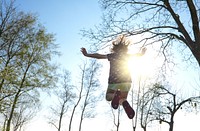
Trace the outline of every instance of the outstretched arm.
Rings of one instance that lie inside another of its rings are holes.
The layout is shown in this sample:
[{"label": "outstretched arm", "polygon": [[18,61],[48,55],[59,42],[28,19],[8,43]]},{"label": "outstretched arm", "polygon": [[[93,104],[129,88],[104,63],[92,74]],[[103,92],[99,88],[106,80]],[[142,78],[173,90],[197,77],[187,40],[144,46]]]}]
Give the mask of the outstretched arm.
[{"label": "outstretched arm", "polygon": [[84,48],[81,48],[81,51],[84,56],[98,59],[107,59],[107,55],[100,54],[96,53],[90,54],[86,52],[88,51]]}]

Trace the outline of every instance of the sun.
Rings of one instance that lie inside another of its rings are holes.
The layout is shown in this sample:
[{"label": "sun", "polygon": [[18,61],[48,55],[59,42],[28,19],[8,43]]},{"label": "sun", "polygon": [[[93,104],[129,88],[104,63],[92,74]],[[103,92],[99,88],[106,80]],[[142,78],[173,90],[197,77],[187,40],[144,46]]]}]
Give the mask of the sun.
[{"label": "sun", "polygon": [[155,64],[153,62],[153,58],[152,60],[151,56],[146,53],[147,54],[145,54],[142,56],[137,57],[136,55],[136,57],[132,57],[129,61],[128,63],[129,69],[133,78],[138,78],[143,77],[147,78],[145,77],[150,77],[152,74],[154,69],[153,69]]}]

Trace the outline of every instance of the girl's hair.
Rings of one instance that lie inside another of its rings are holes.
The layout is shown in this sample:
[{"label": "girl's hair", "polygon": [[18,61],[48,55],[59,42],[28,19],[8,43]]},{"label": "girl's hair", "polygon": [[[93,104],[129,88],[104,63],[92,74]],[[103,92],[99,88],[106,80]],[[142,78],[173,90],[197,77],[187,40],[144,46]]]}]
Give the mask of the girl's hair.
[{"label": "girl's hair", "polygon": [[125,54],[128,50],[128,45],[130,44],[130,40],[129,42],[126,37],[124,35],[120,35],[116,40],[112,42],[112,46],[113,46],[111,49],[112,52],[116,52],[120,51],[121,52],[125,52]]}]

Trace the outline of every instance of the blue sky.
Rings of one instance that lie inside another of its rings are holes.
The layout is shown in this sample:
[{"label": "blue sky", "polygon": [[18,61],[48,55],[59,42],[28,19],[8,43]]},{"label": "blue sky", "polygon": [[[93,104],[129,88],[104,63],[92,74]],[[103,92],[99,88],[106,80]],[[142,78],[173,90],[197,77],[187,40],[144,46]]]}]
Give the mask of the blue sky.
[{"label": "blue sky", "polygon": [[36,14],[38,17],[38,21],[43,25],[46,27],[48,32],[51,33],[55,34],[56,42],[60,46],[59,50],[61,51],[62,55],[60,58],[57,62],[61,63],[63,67],[69,70],[73,70],[73,67],[79,66],[76,64],[80,64],[81,55],[80,54],[80,48],[83,46],[88,46],[85,40],[83,39],[82,38],[80,30],[84,28],[88,29],[99,23],[101,19],[101,10],[99,5],[97,1],[95,0],[39,0],[16,0],[19,9],[24,11],[27,12],[27,11]]}]

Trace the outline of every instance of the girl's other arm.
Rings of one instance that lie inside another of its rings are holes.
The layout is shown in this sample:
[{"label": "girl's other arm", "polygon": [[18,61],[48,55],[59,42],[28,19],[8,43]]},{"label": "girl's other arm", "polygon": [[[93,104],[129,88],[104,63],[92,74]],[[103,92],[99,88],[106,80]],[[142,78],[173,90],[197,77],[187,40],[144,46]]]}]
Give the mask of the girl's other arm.
[{"label": "girl's other arm", "polygon": [[142,49],[141,53],[137,53],[132,55],[133,56],[143,56],[145,53],[147,49],[146,48],[142,48]]},{"label": "girl's other arm", "polygon": [[88,51],[84,48],[81,48],[81,51],[84,56],[98,59],[107,59],[107,55],[100,54],[96,53],[90,54],[86,52]]}]

